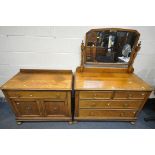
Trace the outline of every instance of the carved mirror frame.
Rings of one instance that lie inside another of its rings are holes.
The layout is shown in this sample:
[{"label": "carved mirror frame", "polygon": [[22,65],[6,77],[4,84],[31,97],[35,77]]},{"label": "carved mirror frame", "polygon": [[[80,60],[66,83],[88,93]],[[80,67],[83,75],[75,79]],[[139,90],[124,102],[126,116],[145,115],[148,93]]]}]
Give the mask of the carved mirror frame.
[{"label": "carved mirror frame", "polygon": [[[81,69],[89,67],[93,67],[110,68],[126,68],[130,73],[134,71],[133,65],[136,55],[137,57],[137,52],[140,50],[141,46],[141,42],[139,42],[140,33],[136,30],[130,29],[114,28],[104,28],[100,29],[92,29],[86,33],[85,41],[85,45],[83,41],[82,40],[81,49]],[[87,36],[89,33],[104,32],[106,31],[113,32],[121,31],[119,32],[133,32],[137,35],[136,36],[132,49],[129,61],[128,63],[113,63],[91,62],[86,62],[86,51],[88,47],[87,44]]]}]

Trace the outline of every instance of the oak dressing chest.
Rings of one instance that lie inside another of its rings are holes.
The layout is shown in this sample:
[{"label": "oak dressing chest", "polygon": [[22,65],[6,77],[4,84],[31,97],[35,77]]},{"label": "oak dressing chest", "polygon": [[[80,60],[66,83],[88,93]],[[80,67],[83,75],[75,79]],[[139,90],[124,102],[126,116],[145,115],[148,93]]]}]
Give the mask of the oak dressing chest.
[{"label": "oak dressing chest", "polygon": [[135,30],[124,29],[114,28],[107,28],[103,29],[93,29],[86,33],[85,46],[82,41],[81,48],[81,66],[76,69],[74,84],[75,94],[75,112],[74,114],[75,120],[99,121],[103,120],[108,121],[110,120],[115,121],[131,121],[133,124],[137,118],[139,113],[142,109],[152,90],[152,87],[150,86],[139,77],[133,73],[134,69],[133,67],[133,63],[138,51],[140,50],[140,43],[138,43],[139,38],[140,34]]}]

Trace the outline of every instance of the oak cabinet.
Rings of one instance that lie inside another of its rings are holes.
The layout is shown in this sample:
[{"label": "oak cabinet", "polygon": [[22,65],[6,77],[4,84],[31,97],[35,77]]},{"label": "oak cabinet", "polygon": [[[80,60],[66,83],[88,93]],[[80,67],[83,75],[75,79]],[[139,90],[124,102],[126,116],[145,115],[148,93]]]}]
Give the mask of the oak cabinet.
[{"label": "oak cabinet", "polygon": [[22,70],[5,84],[1,87],[4,94],[11,106],[15,114],[17,122],[28,121],[72,121],[71,108],[71,102],[72,80],[72,71],[68,70],[35,70],[26,69]]}]

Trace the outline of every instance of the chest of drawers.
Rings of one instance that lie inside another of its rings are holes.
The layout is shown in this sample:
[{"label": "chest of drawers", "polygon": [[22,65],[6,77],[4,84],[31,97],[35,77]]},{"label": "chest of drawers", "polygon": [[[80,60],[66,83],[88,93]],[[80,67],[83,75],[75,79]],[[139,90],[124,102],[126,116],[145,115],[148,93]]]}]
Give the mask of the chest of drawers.
[{"label": "chest of drawers", "polygon": [[5,96],[8,100],[15,114],[17,122],[19,123],[23,121],[70,121],[72,120],[71,113],[71,101],[72,79],[72,73],[71,71],[63,70],[21,70],[20,72],[5,84],[1,87],[3,92]]},{"label": "chest of drawers", "polygon": [[134,121],[137,119],[138,115],[142,109],[151,92],[151,87],[141,79],[134,74],[124,73],[104,73],[92,72],[88,72],[89,68],[85,73],[85,71],[81,72],[77,69],[75,76],[75,86],[74,84],[75,90],[75,120],[101,120],[124,121]]}]

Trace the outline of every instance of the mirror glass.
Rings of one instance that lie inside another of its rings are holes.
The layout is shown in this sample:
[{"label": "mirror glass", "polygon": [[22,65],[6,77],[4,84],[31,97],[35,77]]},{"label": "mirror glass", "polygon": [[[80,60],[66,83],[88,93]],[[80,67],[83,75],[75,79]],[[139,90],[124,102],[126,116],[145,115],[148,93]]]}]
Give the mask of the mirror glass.
[{"label": "mirror glass", "polygon": [[90,63],[94,62],[101,63],[128,63],[130,59],[130,56],[134,47],[138,40],[137,37],[138,37],[138,33],[136,31],[118,30],[112,30],[110,29],[106,30],[92,30],[86,33],[86,43],[85,54],[86,52],[85,61],[86,63]]}]

